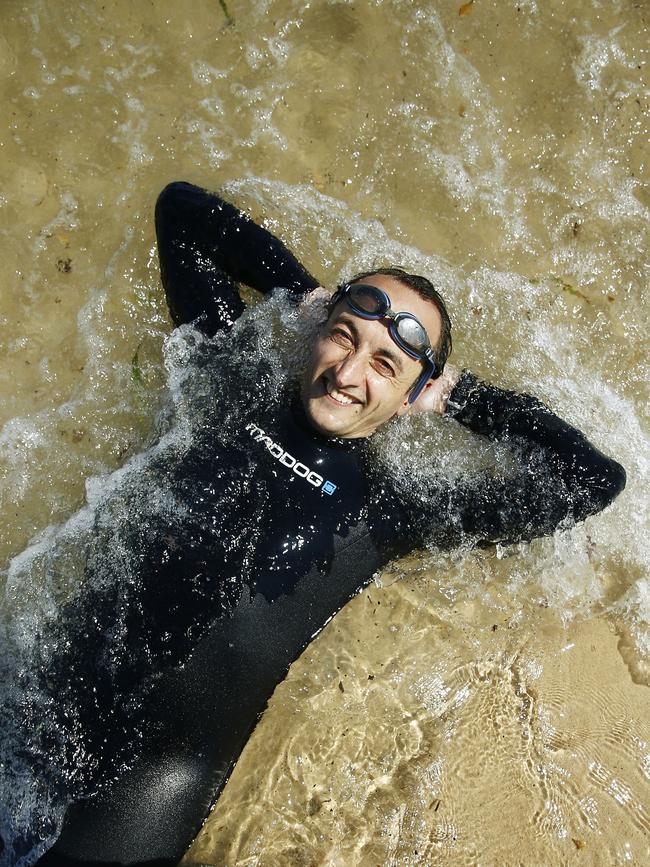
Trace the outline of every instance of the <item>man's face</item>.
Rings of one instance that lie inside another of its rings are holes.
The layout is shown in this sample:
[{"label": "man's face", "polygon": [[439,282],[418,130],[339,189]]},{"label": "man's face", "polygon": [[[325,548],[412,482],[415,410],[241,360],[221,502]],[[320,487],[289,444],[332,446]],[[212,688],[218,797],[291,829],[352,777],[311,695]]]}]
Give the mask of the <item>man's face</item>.
[{"label": "man's face", "polygon": [[[367,437],[390,418],[407,410],[409,393],[416,379],[423,371],[423,363],[410,357],[394,343],[389,333],[386,320],[366,320],[354,314],[342,300],[336,305],[316,340],[302,385],[301,396],[306,413],[313,426],[324,435],[346,438]],[[441,330],[441,318],[434,305],[394,278],[386,275],[372,275],[362,281],[384,290],[391,300],[391,307],[396,312],[409,312],[415,315],[426,329],[433,347],[437,343]]]}]

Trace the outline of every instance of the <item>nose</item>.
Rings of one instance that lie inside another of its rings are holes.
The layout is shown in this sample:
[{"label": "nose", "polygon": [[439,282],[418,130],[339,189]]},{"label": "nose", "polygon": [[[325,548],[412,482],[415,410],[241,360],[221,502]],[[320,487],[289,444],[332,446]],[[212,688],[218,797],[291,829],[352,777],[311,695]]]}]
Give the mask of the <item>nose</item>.
[{"label": "nose", "polygon": [[347,386],[357,386],[361,384],[365,375],[367,361],[360,352],[349,352],[339,361],[334,370],[336,386],[340,388]]}]

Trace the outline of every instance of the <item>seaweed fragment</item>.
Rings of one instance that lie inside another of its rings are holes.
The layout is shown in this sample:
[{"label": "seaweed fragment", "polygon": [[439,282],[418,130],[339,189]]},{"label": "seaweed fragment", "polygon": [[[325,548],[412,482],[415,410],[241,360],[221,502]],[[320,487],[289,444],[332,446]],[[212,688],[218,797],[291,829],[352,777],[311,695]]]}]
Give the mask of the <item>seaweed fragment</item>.
[{"label": "seaweed fragment", "polygon": [[219,0],[219,4],[223,12],[226,19],[227,26],[234,24],[234,19],[229,11],[228,7],[225,0]]},{"label": "seaweed fragment", "polygon": [[577,287],[571,284],[559,277],[551,275],[551,278],[560,289],[564,292],[575,297],[579,298],[587,304],[591,304],[591,299],[582,291]]},{"label": "seaweed fragment", "polygon": [[131,365],[132,378],[135,383],[144,388],[145,386],[139,359],[139,352],[142,345],[142,341],[140,341],[132,358]]}]

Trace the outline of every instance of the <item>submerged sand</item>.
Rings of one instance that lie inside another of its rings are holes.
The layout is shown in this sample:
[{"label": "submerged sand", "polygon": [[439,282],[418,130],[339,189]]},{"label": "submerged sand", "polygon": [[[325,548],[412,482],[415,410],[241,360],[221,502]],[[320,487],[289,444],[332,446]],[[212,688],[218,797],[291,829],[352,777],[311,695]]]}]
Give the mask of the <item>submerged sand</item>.
[{"label": "submerged sand", "polygon": [[[647,688],[633,683],[617,649],[618,639],[611,624],[599,617],[563,627],[548,609],[528,610],[525,617],[479,625],[475,610],[431,611],[422,598],[422,588],[405,581],[384,590],[371,589],[349,605],[293,667],[287,681],[279,687],[217,805],[184,860],[186,865],[268,865],[495,864],[645,864],[649,835],[650,720]],[[409,624],[396,631],[394,621]]]},{"label": "submerged sand", "polygon": [[[152,213],[158,190],[180,177],[220,190],[276,230],[327,286],[360,267],[397,263],[432,277],[448,299],[456,327],[454,360],[488,379],[538,394],[627,467],[629,487],[610,509],[578,528],[514,550],[414,555],[349,604],[293,666],[248,745],[226,789],[185,861],[215,865],[648,864],[650,790],[648,433],[650,418],[647,283],[649,146],[648,5],[630,0],[554,2],[295,2],[216,2],[84,3],[7,0],[0,14],[0,93],[8,122],[0,132],[0,473],[0,553],[3,566],[49,525],[62,521],[85,501],[87,478],[109,472],[143,448],[166,397],[162,344],[170,328],[157,271]],[[51,587],[12,586],[13,603],[33,606],[35,622]],[[393,461],[426,461],[431,442],[414,451],[394,436],[387,445]]]}]

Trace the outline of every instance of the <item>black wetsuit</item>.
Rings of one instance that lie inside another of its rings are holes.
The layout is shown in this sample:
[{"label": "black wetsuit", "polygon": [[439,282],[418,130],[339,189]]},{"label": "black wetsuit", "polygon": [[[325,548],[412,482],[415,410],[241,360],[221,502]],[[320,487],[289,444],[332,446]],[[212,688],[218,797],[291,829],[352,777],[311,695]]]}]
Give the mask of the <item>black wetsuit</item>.
[{"label": "black wetsuit", "polygon": [[[70,685],[61,694],[78,730],[93,730],[83,743],[105,779],[124,758],[122,747],[139,758],[93,799],[70,806],[59,842],[42,863],[175,863],[191,842],[277,683],[313,636],[389,559],[428,543],[447,549],[469,539],[475,542],[516,541],[550,533],[561,523],[577,522],[607,505],[625,485],[624,471],[533,397],[502,391],[465,372],[451,394],[447,414],[474,431],[511,445],[519,469],[506,478],[484,473],[457,483],[434,477],[416,494],[392,477],[365,440],[330,440],[311,430],[290,384],[268,403],[240,393],[236,367],[219,370],[223,413],[231,401],[251,403],[226,441],[208,424],[171,469],[163,452],[146,472],[162,474],[186,517],[177,527],[149,524],[145,534],[134,525],[130,545],[137,556],[128,592],[102,588],[83,591],[66,622]],[[158,200],[156,219],[162,277],[174,323],[193,322],[209,336],[229,328],[244,310],[236,284],[243,283],[265,292],[282,285],[299,295],[318,285],[281,243],[231,205],[186,183],[167,186]],[[121,643],[137,648],[118,666],[106,662],[107,619],[96,616],[99,609],[119,614]],[[111,693],[128,694],[128,681],[147,680],[147,665],[157,666],[166,661],[143,706],[131,711],[123,697],[116,703]],[[85,700],[78,681],[91,670],[97,693],[84,710],[72,706]],[[132,724],[138,747],[125,731]]]}]

